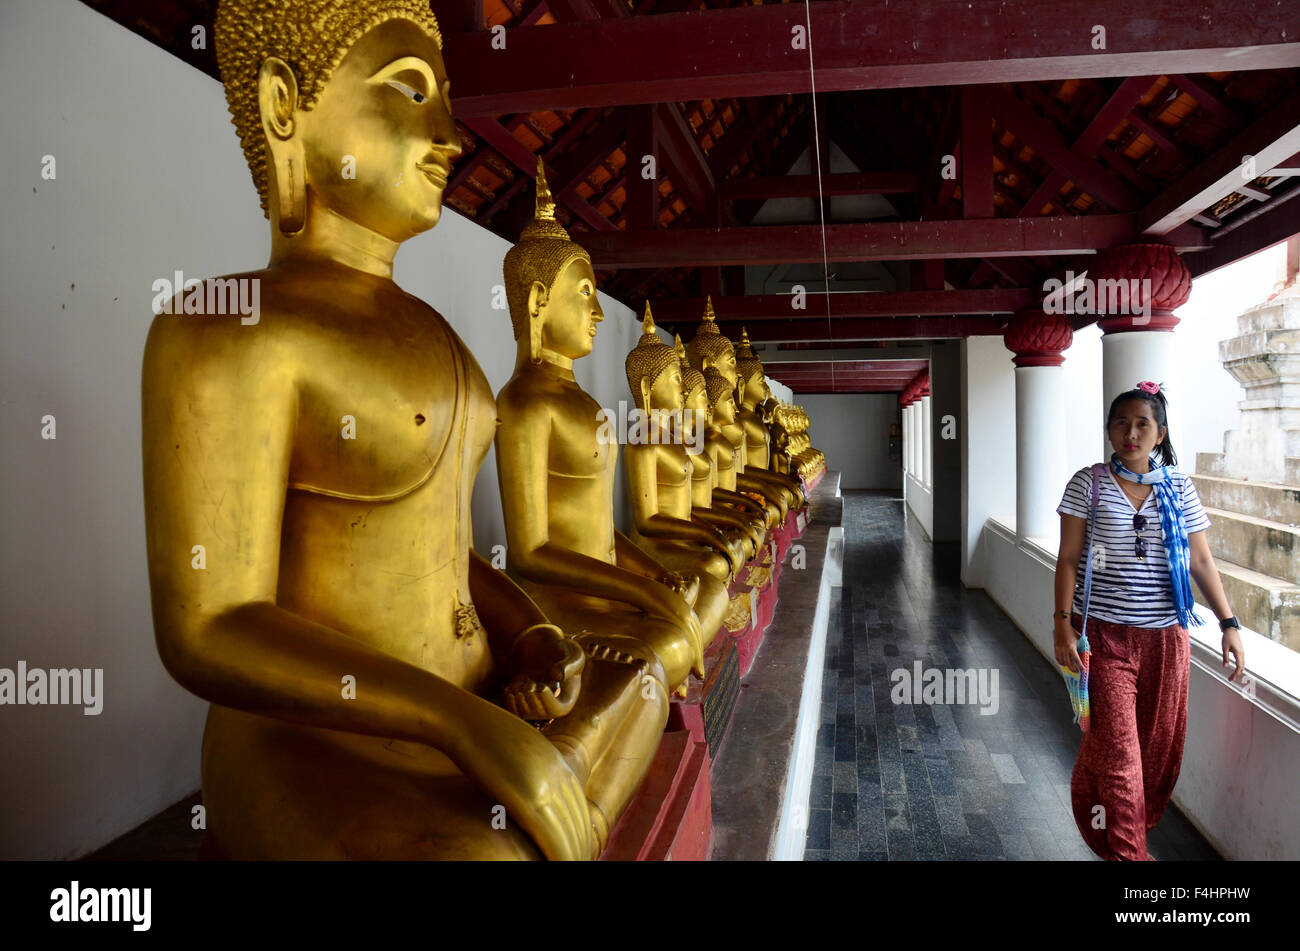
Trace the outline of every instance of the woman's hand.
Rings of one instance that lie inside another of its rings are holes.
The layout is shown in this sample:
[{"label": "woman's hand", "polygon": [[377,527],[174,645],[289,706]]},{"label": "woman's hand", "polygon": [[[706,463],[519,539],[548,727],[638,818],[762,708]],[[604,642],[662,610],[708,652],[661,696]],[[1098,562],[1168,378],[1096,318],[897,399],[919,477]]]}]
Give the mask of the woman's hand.
[{"label": "woman's hand", "polygon": [[1222,639],[1222,659],[1224,667],[1233,666],[1229,659],[1229,654],[1232,654],[1236,669],[1228,677],[1230,682],[1234,681],[1240,684],[1244,683],[1243,673],[1245,668],[1244,651],[1238,628],[1230,627],[1224,631]]},{"label": "woman's hand", "polygon": [[1058,618],[1054,627],[1054,652],[1057,663],[1075,673],[1079,672],[1081,668],[1081,662],[1077,648],[1079,636],[1067,619]]}]

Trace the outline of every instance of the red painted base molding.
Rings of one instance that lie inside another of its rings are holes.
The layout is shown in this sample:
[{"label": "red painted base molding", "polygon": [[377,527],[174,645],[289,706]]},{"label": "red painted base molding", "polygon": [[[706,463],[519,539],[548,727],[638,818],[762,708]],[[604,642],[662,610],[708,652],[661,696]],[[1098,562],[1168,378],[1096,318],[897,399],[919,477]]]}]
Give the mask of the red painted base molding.
[{"label": "red painted base molding", "polygon": [[612,832],[601,861],[699,861],[708,859],[712,845],[712,825],[708,752],[704,741],[683,730],[665,733],[646,779]]}]

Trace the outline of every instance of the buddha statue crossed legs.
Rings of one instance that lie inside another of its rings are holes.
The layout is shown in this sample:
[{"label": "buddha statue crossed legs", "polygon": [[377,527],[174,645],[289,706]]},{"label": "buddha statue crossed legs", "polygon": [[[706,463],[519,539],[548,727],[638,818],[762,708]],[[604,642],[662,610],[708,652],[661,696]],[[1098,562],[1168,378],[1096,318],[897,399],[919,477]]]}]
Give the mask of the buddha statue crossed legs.
[{"label": "buddha statue crossed legs", "polygon": [[437,224],[450,165],[462,149],[451,113],[437,25],[423,0],[226,1],[218,11],[215,39],[230,106],[272,229],[271,263],[246,277],[260,282],[261,319],[254,326],[216,317],[159,316],[151,327],[144,360],[142,398],[146,530],[156,641],[165,667],[183,686],[211,702],[201,757],[208,835],[219,853],[235,858],[591,858],[650,762],[666,717],[666,699],[645,686],[663,676],[654,657],[564,635],[513,582],[471,551],[470,502],[475,474],[491,443],[497,416],[490,388],[473,357],[439,314],[392,282],[392,259],[402,241]]}]

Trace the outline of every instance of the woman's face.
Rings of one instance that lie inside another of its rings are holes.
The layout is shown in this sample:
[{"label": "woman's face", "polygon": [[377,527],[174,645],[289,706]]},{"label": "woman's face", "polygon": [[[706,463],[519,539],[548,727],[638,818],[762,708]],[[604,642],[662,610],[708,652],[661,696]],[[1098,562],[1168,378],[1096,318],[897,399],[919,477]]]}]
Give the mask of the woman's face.
[{"label": "woman's face", "polygon": [[310,111],[298,113],[310,192],[314,200],[344,217],[397,242],[432,228],[440,218],[441,204],[453,161],[463,151],[451,112],[448,80],[437,43],[412,22],[395,18],[369,31],[351,47]]},{"label": "woman's face", "polygon": [[1159,427],[1153,415],[1151,406],[1146,400],[1132,399],[1121,402],[1116,408],[1108,428],[1108,435],[1113,449],[1125,466],[1134,470],[1134,464],[1144,465],[1154,449],[1164,438],[1165,430]]}]

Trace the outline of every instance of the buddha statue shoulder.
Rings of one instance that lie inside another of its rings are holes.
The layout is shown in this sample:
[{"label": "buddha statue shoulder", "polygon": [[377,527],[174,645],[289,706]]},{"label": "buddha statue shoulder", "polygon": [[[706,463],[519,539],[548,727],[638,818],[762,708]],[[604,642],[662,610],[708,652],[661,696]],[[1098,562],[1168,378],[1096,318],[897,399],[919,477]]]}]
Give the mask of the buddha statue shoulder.
[{"label": "buddha statue shoulder", "polygon": [[598,324],[603,320],[589,253],[570,238],[558,220],[539,159],[535,218],[505,257],[504,276],[517,353],[515,372],[498,395],[497,465],[507,536],[507,568],[548,615],[567,629],[592,632],[620,641],[624,653],[657,664],[663,688],[684,693],[691,670],[703,673],[704,635],[695,608],[701,584],[657,562],[614,528],[614,478],[619,446],[602,408],[575,380],[572,363],[592,352]]},{"label": "buddha statue shoulder", "polygon": [[[641,698],[645,660],[569,637],[516,584],[473,552],[469,505],[475,474],[492,442],[497,416],[489,384],[472,356],[440,314],[393,283],[392,258],[403,241],[436,225],[452,162],[460,153],[436,20],[423,1],[222,0],[216,19],[217,54],[230,109],[272,229],[270,264],[233,279],[257,282],[260,311],[254,323],[217,316],[157,316],[142,361],[143,461],[148,561],[157,648],[165,667],[180,684],[211,703],[201,752],[209,849],[229,858],[591,858],[601,851],[606,826],[653,757],[665,714]],[[626,760],[601,772],[610,751]]]}]

